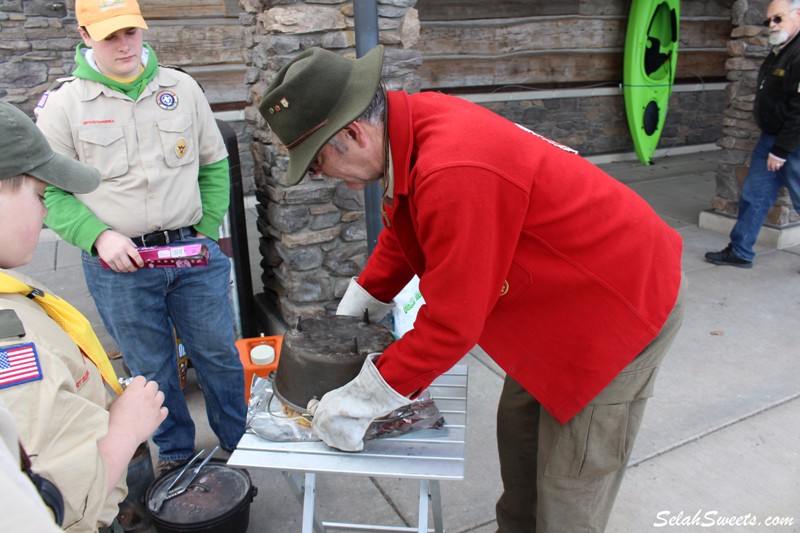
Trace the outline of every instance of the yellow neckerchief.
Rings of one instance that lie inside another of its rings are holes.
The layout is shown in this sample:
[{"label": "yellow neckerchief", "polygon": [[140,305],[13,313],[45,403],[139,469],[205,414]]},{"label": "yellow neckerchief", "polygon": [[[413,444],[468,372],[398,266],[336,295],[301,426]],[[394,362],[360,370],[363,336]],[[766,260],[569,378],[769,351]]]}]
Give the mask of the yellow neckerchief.
[{"label": "yellow neckerchief", "polygon": [[104,380],[117,394],[121,394],[122,390],[113,367],[106,353],[88,321],[81,313],[65,300],[32,287],[21,281],[5,273],[0,272],[0,293],[18,293],[31,299],[39,305],[72,339],[86,356],[95,364]]}]

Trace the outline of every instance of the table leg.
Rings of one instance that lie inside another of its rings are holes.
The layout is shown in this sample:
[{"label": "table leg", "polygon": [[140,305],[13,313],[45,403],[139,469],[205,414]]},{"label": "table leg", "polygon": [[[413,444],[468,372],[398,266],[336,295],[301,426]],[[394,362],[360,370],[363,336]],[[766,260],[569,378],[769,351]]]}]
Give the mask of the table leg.
[{"label": "table leg", "polygon": [[308,533],[312,530],[306,527],[312,527],[316,533],[324,533],[325,529],[321,522],[315,516],[314,503],[315,497],[315,473],[307,473],[303,475],[293,472],[285,472],[281,472],[301,505],[303,509],[303,518],[302,529],[303,533]]},{"label": "table leg", "polygon": [[308,472],[304,474],[304,489],[303,508],[302,533],[312,533],[314,522],[315,490],[315,473]]},{"label": "table leg", "polygon": [[430,489],[431,502],[434,526],[434,531],[437,533],[444,533],[442,511],[442,506],[440,488],[440,484],[438,480],[430,480]]},{"label": "table leg", "polygon": [[424,479],[420,480],[419,499],[418,522],[418,533],[427,533],[428,530],[427,525],[428,520],[429,486],[429,480]]}]

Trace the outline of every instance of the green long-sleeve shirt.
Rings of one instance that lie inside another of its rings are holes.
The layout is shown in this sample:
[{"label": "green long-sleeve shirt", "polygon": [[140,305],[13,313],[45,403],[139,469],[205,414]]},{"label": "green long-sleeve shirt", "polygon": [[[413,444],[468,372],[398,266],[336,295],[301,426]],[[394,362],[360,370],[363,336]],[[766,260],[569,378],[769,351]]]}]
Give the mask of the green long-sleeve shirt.
[{"label": "green long-sleeve shirt", "polygon": [[55,150],[99,168],[103,177],[100,187],[92,193],[77,196],[49,186],[44,200],[49,212],[44,222],[64,239],[90,253],[98,236],[108,228],[132,236],[191,225],[200,233],[215,239],[228,207],[230,190],[227,151],[208,104],[198,85],[185,73],[158,66],[154,52],[146,44],[143,56],[145,67],[141,75],[130,84],[122,84],[99,73],[91,64],[91,55],[83,44],[75,52],[77,66],[72,77],[44,96],[37,107],[38,124]]}]

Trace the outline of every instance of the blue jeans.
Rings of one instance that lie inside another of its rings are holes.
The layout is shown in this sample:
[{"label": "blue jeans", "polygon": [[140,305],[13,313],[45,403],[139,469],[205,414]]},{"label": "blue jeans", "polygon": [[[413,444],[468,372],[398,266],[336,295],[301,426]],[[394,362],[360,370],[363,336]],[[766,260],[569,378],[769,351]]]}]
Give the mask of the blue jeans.
[{"label": "blue jeans", "polygon": [[188,459],[194,452],[195,427],[180,386],[172,329],[173,324],[195,369],[204,394],[208,420],[222,447],[230,450],[234,448],[245,430],[246,408],[243,400],[244,380],[243,368],[236,349],[232,307],[229,298],[230,276],[230,262],[213,240],[192,238],[178,243],[200,242],[209,248],[209,264],[205,267],[179,268],[142,268],[133,273],[120,273],[100,267],[99,258],[83,253],[83,266],[87,284],[106,328],[117,343],[128,367],[133,375],[143,374],[148,380],[155,380],[165,395],[165,404],[170,413],[152,438],[159,448],[159,459],[163,461]]},{"label": "blue jeans", "polygon": [[777,197],[779,187],[783,186],[787,187],[795,210],[800,212],[800,149],[789,155],[782,169],[777,172],[772,172],[767,169],[767,159],[775,139],[774,135],[762,133],[757,144],[752,153],[750,167],[742,191],[739,203],[737,222],[731,232],[730,237],[734,253],[742,259],[752,261],[755,255],[753,247],[762,226]]}]

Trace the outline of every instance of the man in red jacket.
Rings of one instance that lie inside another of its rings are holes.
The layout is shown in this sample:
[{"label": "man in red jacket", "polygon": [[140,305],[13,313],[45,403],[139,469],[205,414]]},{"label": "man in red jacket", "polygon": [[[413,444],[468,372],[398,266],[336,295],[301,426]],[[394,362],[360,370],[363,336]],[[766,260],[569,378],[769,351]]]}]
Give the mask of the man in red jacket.
[{"label": "man in red jacket", "polygon": [[382,183],[384,228],[363,272],[351,281],[336,313],[358,315],[369,308],[371,318],[390,311],[392,299],[416,273],[425,302],[412,329],[376,359],[368,359],[357,378],[312,404],[314,432],[330,446],[349,451],[362,450],[364,433],[371,420],[405,404],[478,344],[508,373],[498,408],[498,442],[504,491],[496,509],[500,531],[602,531],[608,519],[660,363],[681,324],[681,239],[638,195],[568,149],[459,98],[433,93],[386,92],[380,84],[383,49],[379,46],[357,61],[315,47],[302,53],[280,71],[262,99],[259,109],[290,155],[286,183],[321,174],[342,180],[349,189],[359,190],[372,181]]}]

